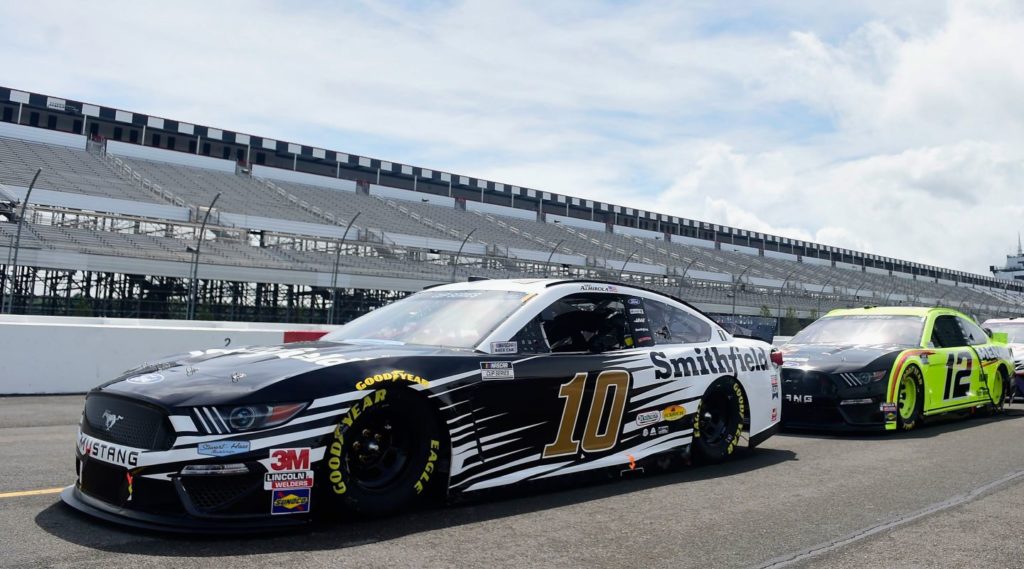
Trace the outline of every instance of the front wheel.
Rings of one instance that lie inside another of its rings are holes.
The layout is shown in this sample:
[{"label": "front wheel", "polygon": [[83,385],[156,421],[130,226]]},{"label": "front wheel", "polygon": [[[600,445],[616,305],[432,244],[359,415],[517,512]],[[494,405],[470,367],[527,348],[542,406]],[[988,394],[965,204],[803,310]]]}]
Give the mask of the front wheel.
[{"label": "front wheel", "polygon": [[740,385],[734,380],[725,379],[717,381],[709,387],[700,401],[693,422],[693,450],[697,458],[710,463],[720,462],[733,453],[742,433],[746,402]]},{"label": "front wheel", "polygon": [[444,483],[441,460],[443,441],[437,421],[428,404],[413,392],[402,388],[379,389],[355,402],[338,425],[327,454],[328,482],[338,505],[345,511],[370,516],[388,515],[405,508]]},{"label": "front wheel", "polygon": [[897,430],[906,431],[911,430],[918,426],[921,420],[923,409],[923,377],[920,369],[915,366],[908,366],[902,374],[899,380],[897,396]]}]

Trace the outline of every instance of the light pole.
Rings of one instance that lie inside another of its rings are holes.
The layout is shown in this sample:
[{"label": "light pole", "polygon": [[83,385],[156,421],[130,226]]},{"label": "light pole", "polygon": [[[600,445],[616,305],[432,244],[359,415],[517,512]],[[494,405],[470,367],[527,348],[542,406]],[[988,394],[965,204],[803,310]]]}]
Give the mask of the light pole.
[{"label": "light pole", "polygon": [[892,276],[893,281],[891,290],[889,292],[884,299],[884,301],[887,305],[889,301],[889,299],[896,291],[897,286],[896,277]]},{"label": "light pole", "polygon": [[798,269],[793,269],[785,278],[781,287],[778,300],[777,314],[777,318],[781,319],[782,314],[781,312],[782,296],[786,286],[789,280]]},{"label": "light pole", "polygon": [[[10,287],[10,291],[0,307],[0,313],[4,313],[13,312],[16,271],[22,228],[22,224],[30,197],[35,184],[41,172],[41,168],[38,168],[28,188],[19,213],[16,232],[13,244],[9,247],[7,267],[11,267]],[[13,261],[11,256],[13,252]]]},{"label": "light pole", "polygon": [[862,281],[858,286],[853,295],[854,299],[853,299],[855,304],[858,298],[859,291],[866,285],[869,278],[870,277],[866,276],[865,277]]},{"label": "light pole", "polygon": [[564,243],[565,239],[563,238],[558,241],[552,248],[546,261],[547,269],[548,274],[550,275],[551,267],[551,261],[555,252],[557,251],[558,247]]},{"label": "light pole", "polygon": [[733,282],[732,312],[731,312],[734,317],[736,314],[736,306],[738,291],[738,286],[743,277],[752,265],[748,265]]},{"label": "light pole", "polygon": [[820,316],[821,308],[821,303],[825,289],[829,284],[832,280],[836,274],[832,273],[826,281],[822,286],[819,292],[819,294],[816,311],[816,315]]},{"label": "light pole", "polygon": [[682,299],[682,290],[685,283],[685,278],[688,271],[695,262],[696,262],[697,258],[696,257],[690,261],[685,268],[680,277],[680,282],[677,294],[677,298]]},{"label": "light pole", "polygon": [[458,263],[462,251],[465,245],[468,240],[476,230],[474,227],[465,237],[462,242],[454,259],[451,280],[453,282],[455,282]]},{"label": "light pole", "polygon": [[622,275],[626,267],[634,255],[638,253],[639,249],[634,249],[630,254],[620,269],[619,274],[618,272],[617,280],[622,281]]},{"label": "light pole", "polygon": [[210,215],[215,205],[221,194],[219,191],[214,197],[207,209],[201,224],[196,245],[193,251],[193,257],[191,270],[190,289],[189,301],[187,309],[187,320],[194,320],[198,289],[197,283],[199,258],[201,251],[201,245],[203,241],[205,233],[205,229]]},{"label": "light pole", "polygon": [[328,319],[328,324],[334,324],[335,306],[337,302],[337,284],[340,259],[341,249],[345,242],[348,233],[357,218],[361,215],[361,211],[350,219],[343,233],[341,240],[337,245],[333,268],[331,284],[331,305],[329,310]]}]

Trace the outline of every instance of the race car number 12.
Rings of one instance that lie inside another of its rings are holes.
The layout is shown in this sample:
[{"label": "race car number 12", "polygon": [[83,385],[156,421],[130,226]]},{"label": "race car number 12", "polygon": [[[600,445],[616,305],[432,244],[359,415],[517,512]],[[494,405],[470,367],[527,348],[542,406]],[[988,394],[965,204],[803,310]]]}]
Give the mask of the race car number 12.
[{"label": "race car number 12", "polygon": [[972,366],[972,360],[968,352],[959,352],[956,354],[949,354],[947,360],[947,369],[944,396],[945,400],[963,397],[968,395],[970,388],[970,378]]},{"label": "race car number 12", "polygon": [[[591,403],[581,441],[572,437],[578,422],[588,373],[580,371],[569,381],[560,386],[559,397],[565,400],[563,412],[555,440],[544,447],[542,458],[547,458],[575,454],[581,447],[584,452],[598,452],[610,449],[616,444],[628,394],[630,377],[628,372],[620,370],[606,370],[598,374]],[[606,421],[603,413],[612,389],[610,410]]]}]

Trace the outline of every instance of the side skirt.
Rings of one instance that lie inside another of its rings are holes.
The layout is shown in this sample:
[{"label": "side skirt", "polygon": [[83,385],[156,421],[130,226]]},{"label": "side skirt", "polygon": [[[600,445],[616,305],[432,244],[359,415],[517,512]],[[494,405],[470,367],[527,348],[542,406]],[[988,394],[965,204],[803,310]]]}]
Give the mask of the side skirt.
[{"label": "side skirt", "polygon": [[749,448],[754,448],[770,437],[778,433],[782,422],[778,422],[757,434],[750,437],[748,443]]}]

